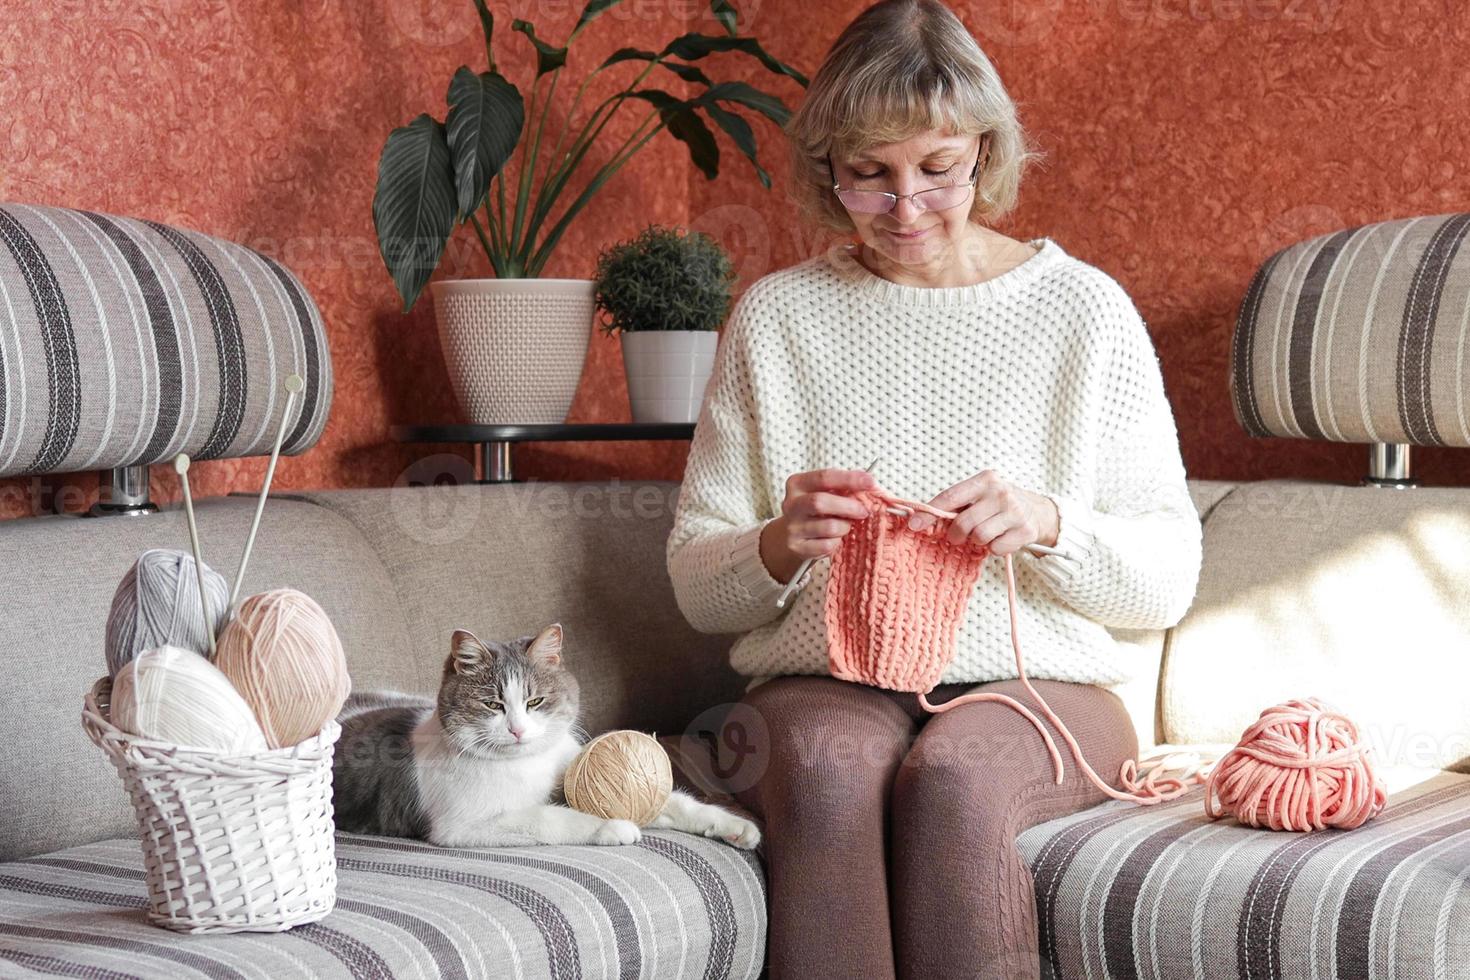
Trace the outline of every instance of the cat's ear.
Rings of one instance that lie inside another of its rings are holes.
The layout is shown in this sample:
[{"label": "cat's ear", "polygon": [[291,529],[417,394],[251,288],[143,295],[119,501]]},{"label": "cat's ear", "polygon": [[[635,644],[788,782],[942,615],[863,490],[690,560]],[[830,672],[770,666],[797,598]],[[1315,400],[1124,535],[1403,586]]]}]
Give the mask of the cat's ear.
[{"label": "cat's ear", "polygon": [[563,645],[563,626],[559,623],[553,623],[541,631],[532,643],[527,654],[533,659],[538,659],[549,665],[560,665]]},{"label": "cat's ear", "polygon": [[490,661],[493,653],[470,631],[462,628],[454,631],[451,640],[451,651],[446,662],[446,673],[463,674]]}]

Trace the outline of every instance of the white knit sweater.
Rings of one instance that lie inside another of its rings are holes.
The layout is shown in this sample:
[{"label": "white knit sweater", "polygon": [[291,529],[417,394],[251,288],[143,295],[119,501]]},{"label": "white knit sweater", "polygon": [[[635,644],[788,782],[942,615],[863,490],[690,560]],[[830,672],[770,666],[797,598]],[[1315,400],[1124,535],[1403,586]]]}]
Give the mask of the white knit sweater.
[{"label": "white knit sweater", "polygon": [[[1075,559],[1014,553],[1021,646],[1029,676],[1107,685],[1127,680],[1137,669],[1106,628],[1164,628],[1179,621],[1194,598],[1201,560],[1201,522],[1187,490],[1174,420],[1148,329],[1122,286],[1045,237],[1029,243],[1040,250],[1017,267],[975,286],[924,287],[895,284],[865,269],[849,244],[758,279],[739,299],[724,330],[692,443],[665,554],[678,606],[694,628],[707,633],[743,633],[730,650],[733,668],[758,682],[776,674],[828,674],[823,606],[830,562],[822,559],[782,610],[774,603],[784,584],[772,577],[759,555],[759,531],[780,513],[787,479],[793,473],[827,467],[863,469],[880,456],[874,475],[881,486],[903,497],[926,502],[951,485],[989,468],[1011,483],[1051,497],[1060,515],[1059,547]],[[986,560],[959,630],[956,653],[940,682],[977,682],[1016,677],[1002,557]]]}]

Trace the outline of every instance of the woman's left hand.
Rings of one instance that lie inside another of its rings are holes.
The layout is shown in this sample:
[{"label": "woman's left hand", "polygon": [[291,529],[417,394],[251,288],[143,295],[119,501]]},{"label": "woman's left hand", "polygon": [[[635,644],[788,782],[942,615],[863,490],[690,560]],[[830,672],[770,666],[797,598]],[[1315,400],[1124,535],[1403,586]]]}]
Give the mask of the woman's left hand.
[{"label": "woman's left hand", "polygon": [[[985,470],[943,491],[928,503],[935,508],[960,513],[950,524],[947,538],[956,545],[967,539],[997,555],[1010,554],[1033,542],[1054,547],[1059,529],[1059,515],[1051,499],[1008,482],[992,470]],[[917,529],[928,526],[938,518],[919,512],[910,518],[910,527]]]}]

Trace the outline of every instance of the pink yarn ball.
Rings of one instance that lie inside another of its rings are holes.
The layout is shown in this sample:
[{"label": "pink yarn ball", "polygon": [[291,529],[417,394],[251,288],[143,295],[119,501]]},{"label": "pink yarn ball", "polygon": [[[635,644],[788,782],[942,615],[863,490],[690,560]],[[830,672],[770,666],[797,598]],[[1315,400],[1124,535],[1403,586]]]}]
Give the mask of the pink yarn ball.
[{"label": "pink yarn ball", "polygon": [[338,714],[352,687],[341,642],[324,609],[306,594],[291,588],[278,588],[243,599],[235,616],[228,622],[218,638],[215,663],[253,709],[271,748],[295,745],[319,732],[325,723]]},{"label": "pink yarn ball", "polygon": [[1387,788],[1371,766],[1369,747],[1361,741],[1355,723],[1316,698],[1305,698],[1267,708],[1245,732],[1237,745],[1214,765],[1206,783],[1205,810],[1212,819],[1230,812],[1241,824],[1278,830],[1299,831],[1358,827],[1381,811],[1387,800]]}]

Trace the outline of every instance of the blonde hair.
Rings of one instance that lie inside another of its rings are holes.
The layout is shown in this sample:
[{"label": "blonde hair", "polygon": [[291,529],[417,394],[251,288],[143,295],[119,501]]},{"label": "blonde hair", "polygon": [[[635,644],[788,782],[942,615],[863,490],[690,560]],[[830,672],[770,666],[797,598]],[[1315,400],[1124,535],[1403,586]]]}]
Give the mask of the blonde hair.
[{"label": "blonde hair", "polygon": [[827,154],[850,155],[876,145],[900,141],[929,130],[989,138],[989,155],[983,153],[968,220],[993,221],[1008,214],[1015,206],[1023,169],[1044,155],[1031,147],[1017,117],[1016,107],[990,61],[956,15],[939,0],[881,0],[861,12],[835,40],[808,87],[803,103],[784,125],[790,150],[793,178],[790,197],[803,212],[823,226],[848,233],[856,230],[848,214],[831,189],[834,179]]}]

